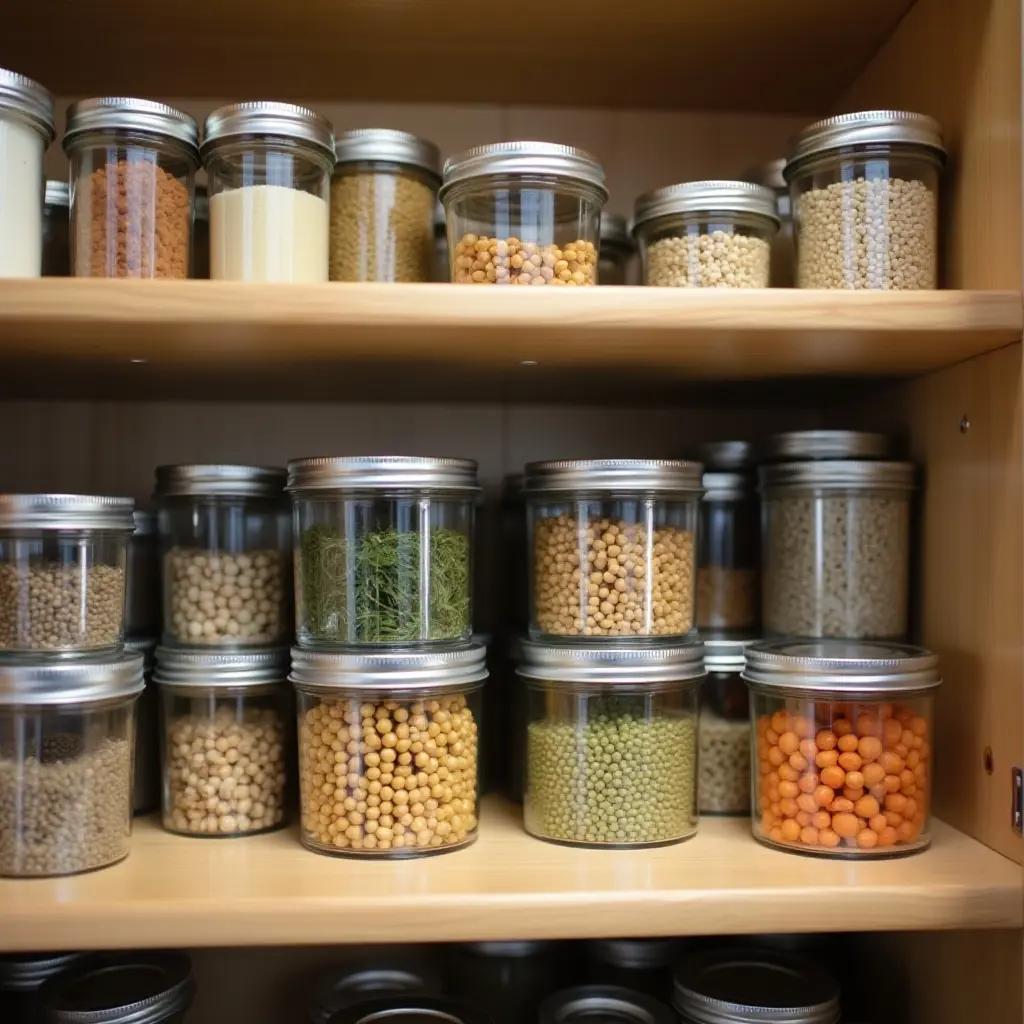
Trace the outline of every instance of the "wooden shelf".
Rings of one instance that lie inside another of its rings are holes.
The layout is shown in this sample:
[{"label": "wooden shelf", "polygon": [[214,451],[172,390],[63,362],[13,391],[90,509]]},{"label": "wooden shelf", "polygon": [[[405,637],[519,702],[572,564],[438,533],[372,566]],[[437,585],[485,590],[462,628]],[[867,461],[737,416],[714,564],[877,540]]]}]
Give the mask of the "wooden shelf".
[{"label": "wooden shelf", "polygon": [[585,851],[539,842],[521,831],[518,808],[493,798],[485,802],[480,840],[467,850],[416,861],[370,863],[316,855],[301,848],[294,830],[240,840],[201,840],[168,835],[150,818],[137,823],[131,856],[119,866],[87,875],[51,880],[0,881],[0,950],[169,946],[244,946],[681,934],[1015,928],[1024,924],[1024,892],[1020,867],[946,825],[935,825],[933,849],[916,857],[867,863],[814,859],[765,849],[751,839],[746,819],[704,819],[698,837],[681,845],[646,851]]}]

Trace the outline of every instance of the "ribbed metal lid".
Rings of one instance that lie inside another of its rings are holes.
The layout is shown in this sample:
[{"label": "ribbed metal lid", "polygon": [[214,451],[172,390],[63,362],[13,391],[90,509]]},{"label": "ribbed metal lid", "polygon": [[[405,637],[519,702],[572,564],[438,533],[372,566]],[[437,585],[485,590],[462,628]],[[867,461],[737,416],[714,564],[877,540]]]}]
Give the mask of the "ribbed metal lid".
[{"label": "ribbed metal lid", "polygon": [[752,468],[756,462],[754,446],[751,442],[743,440],[726,440],[722,441],[705,442],[698,447],[699,460],[708,471],[734,471]]},{"label": "ribbed metal lid", "polygon": [[618,492],[647,492],[655,494],[673,494],[678,493],[698,495],[702,492],[702,467],[699,463],[680,460],[640,459],[589,459],[534,462],[525,467],[524,490],[527,494],[582,490]]},{"label": "ribbed metal lid", "polygon": [[344,489],[417,490],[437,490],[479,494],[476,461],[466,459],[405,456],[344,456],[305,458],[289,461],[287,487],[288,492]]},{"label": "ribbed metal lid", "polygon": [[844,489],[881,489],[911,491],[915,488],[916,467],[911,463],[876,461],[824,461],[771,464],[759,467],[760,489],[813,487]]},{"label": "ribbed metal lid", "polygon": [[332,165],[335,157],[333,127],[327,119],[312,109],[288,103],[268,101],[250,101],[225,105],[212,112],[206,119],[201,153],[204,163],[216,149],[224,143],[251,136],[280,139],[307,144],[327,155]]},{"label": "ribbed metal lid", "polygon": [[132,696],[142,691],[144,664],[142,655],[126,651],[114,655],[75,659],[27,662],[0,662],[0,705],[60,705]]},{"label": "ribbed metal lid", "polygon": [[309,1008],[310,1019],[315,1024],[327,1024],[332,1015],[357,1002],[387,994],[411,993],[438,995],[441,991],[441,979],[432,969],[410,957],[384,956],[371,963],[356,963],[323,974],[316,980]]},{"label": "ribbed metal lid", "polygon": [[0,955],[0,992],[29,992],[34,991],[52,976],[65,969],[80,959],[84,954],[77,952],[64,952],[60,953]]},{"label": "ribbed metal lid", "polygon": [[627,221],[624,216],[606,211],[602,211],[600,218],[600,245],[627,249],[631,251],[635,248],[634,242],[629,230]]},{"label": "ribbed metal lid", "polygon": [[161,646],[155,651],[156,663],[153,678],[156,683],[185,687],[209,688],[228,688],[281,683],[287,679],[290,663],[290,651],[285,647],[251,650],[227,651],[170,647]]},{"label": "ribbed metal lid", "polygon": [[53,110],[53,98],[50,92],[34,80],[16,72],[0,68],[0,111],[17,117],[35,129],[44,138],[44,146],[48,146],[54,139],[56,133]]},{"label": "ribbed metal lid", "polygon": [[159,138],[173,140],[183,145],[198,162],[198,125],[191,116],[171,106],[151,100],[125,97],[101,97],[82,100],[71,104],[67,109],[66,128],[62,143],[65,152],[70,153],[80,139],[88,133],[98,131],[120,131],[141,133]]},{"label": "ribbed metal lid", "polygon": [[284,468],[218,464],[182,464],[158,466],[156,470],[156,485],[155,496],[159,498],[177,496],[206,496],[282,498],[286,479],[286,472]]},{"label": "ribbed metal lid", "polygon": [[125,497],[94,496],[63,494],[0,494],[0,529],[20,529],[113,530],[130,532],[134,530],[134,499]]},{"label": "ribbed metal lid", "polygon": [[763,445],[762,458],[766,461],[830,460],[854,459],[861,460],[884,459],[889,455],[890,441],[885,434],[843,430],[805,430],[782,433],[771,436]]},{"label": "ribbed metal lid", "polygon": [[709,180],[683,183],[660,188],[643,194],[635,202],[634,233],[641,224],[669,215],[718,212],[759,216],[769,221],[777,228],[779,224],[775,194],[771,189],[748,182],[736,181]]},{"label": "ribbed metal lid", "polygon": [[538,1017],[540,1024],[676,1024],[675,1016],[670,1008],[650,996],[624,987],[605,985],[582,985],[560,991],[547,998],[541,1005]]},{"label": "ribbed metal lid", "polygon": [[70,202],[70,191],[67,181],[49,180],[45,182],[44,199],[45,205],[57,207],[69,208]]},{"label": "ribbed metal lid", "polygon": [[834,1024],[840,1019],[840,993],[838,984],[827,971],[786,954],[738,949],[711,951],[686,957],[681,963],[674,980],[673,1005],[683,1019],[698,1024]]},{"label": "ribbed metal lid", "polygon": [[47,982],[39,992],[39,1012],[41,1024],[157,1024],[185,1011],[193,1000],[195,989],[189,957],[177,952],[109,954],[88,957],[79,965]]},{"label": "ribbed metal lid", "polygon": [[596,646],[548,643],[524,640],[520,644],[517,674],[525,678],[547,681],[611,684],[682,682],[702,679],[705,675],[703,643],[697,638],[689,642],[679,643],[653,642],[640,648],[621,645]]},{"label": "ribbed metal lid", "polygon": [[745,666],[745,651],[749,645],[759,642],[759,638],[738,639],[704,638],[704,653],[705,666],[708,672],[742,672]]},{"label": "ribbed metal lid", "polygon": [[735,472],[718,471],[704,473],[702,479],[704,494],[703,498],[704,502],[725,501],[736,501],[749,498],[755,494],[754,482],[750,474]]},{"label": "ribbed metal lid", "polygon": [[155,511],[149,510],[136,509],[133,514],[134,532],[134,537],[152,536],[157,534],[157,515]]},{"label": "ribbed metal lid", "polygon": [[336,168],[347,163],[378,162],[410,166],[426,172],[441,182],[441,164],[440,151],[436,145],[415,135],[394,129],[372,128],[350,130],[338,135],[335,141]]},{"label": "ribbed metal lid", "polygon": [[591,955],[602,962],[621,968],[645,970],[663,968],[673,965],[682,946],[678,939],[668,938],[656,938],[654,939],[608,939],[592,941],[589,945]]},{"label": "ribbed metal lid", "polygon": [[289,678],[299,689],[315,691],[356,688],[375,689],[380,691],[431,689],[468,686],[487,679],[486,649],[478,643],[438,650],[400,650],[365,652],[349,651],[324,651],[292,647],[292,669]]},{"label": "ribbed metal lid", "polygon": [[877,641],[829,640],[786,640],[751,644],[745,649],[746,665],[741,677],[759,688],[784,692],[834,693],[844,695],[883,696],[892,692],[912,692],[933,690],[942,683],[938,656],[927,649],[911,645]]},{"label": "ribbed metal lid", "polygon": [[144,675],[148,677],[154,668],[155,662],[155,655],[159,642],[157,637],[147,637],[140,639],[126,639],[124,645],[126,652],[141,655],[144,660]]},{"label": "ribbed metal lid", "polygon": [[787,162],[787,158],[783,157],[769,161],[750,170],[745,176],[746,180],[765,187],[777,192],[786,192],[788,187],[784,175],[784,169]]},{"label": "ribbed metal lid", "polygon": [[408,993],[400,995],[381,997],[360,1002],[331,1016],[328,1024],[493,1024],[492,1019],[482,1011],[447,997]]}]

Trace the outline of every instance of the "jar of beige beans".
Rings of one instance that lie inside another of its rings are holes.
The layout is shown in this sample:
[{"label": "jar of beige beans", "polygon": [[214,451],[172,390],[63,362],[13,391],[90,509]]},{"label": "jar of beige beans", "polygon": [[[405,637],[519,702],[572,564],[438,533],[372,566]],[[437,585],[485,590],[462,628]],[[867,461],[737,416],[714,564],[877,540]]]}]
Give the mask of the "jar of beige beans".
[{"label": "jar of beige beans", "polygon": [[654,190],[637,198],[633,228],[641,256],[643,285],[696,288],[766,288],[769,284],[771,241],[780,226],[774,193],[766,187],[745,182],[713,180],[684,183]]},{"label": "jar of beige beans", "polygon": [[937,285],[939,175],[946,159],[940,127],[932,118],[909,112],[884,110],[842,115],[812,124],[799,135],[785,171],[792,199],[796,232],[798,288],[900,290],[935,289]]},{"label": "jar of beige beans", "polygon": [[185,465],[159,466],[156,486],[163,565],[163,642],[165,646],[267,646],[282,643],[290,632],[290,523],[284,489],[285,469],[229,465]]},{"label": "jar of beige beans", "polygon": [[694,627],[695,539],[701,488],[701,466],[697,463],[663,460],[570,460],[528,464],[525,482],[531,572],[530,637],[633,638],[685,636]]}]

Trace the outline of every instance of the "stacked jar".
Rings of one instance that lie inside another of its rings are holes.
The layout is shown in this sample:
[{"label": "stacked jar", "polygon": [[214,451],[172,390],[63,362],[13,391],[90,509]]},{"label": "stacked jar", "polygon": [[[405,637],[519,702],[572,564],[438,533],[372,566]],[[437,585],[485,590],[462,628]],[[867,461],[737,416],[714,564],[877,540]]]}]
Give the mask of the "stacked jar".
[{"label": "stacked jar", "polygon": [[745,648],[750,641],[734,639],[705,639],[705,666],[707,674],[703,689],[700,719],[699,768],[699,806],[701,813],[729,815],[745,815],[749,813],[751,780],[749,699],[746,686],[741,677],[745,664]]}]

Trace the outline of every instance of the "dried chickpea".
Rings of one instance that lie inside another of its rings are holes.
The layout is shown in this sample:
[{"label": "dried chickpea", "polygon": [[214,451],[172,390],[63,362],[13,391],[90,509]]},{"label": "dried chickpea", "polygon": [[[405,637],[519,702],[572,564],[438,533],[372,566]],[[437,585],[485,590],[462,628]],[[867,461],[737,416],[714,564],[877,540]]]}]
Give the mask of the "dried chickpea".
[{"label": "dried chickpea", "polygon": [[498,238],[466,233],[458,242],[452,260],[452,279],[454,283],[469,284],[587,286],[597,284],[598,256],[594,242],[578,239],[561,246],[555,244],[543,245],[533,242],[524,242],[515,237]]}]

